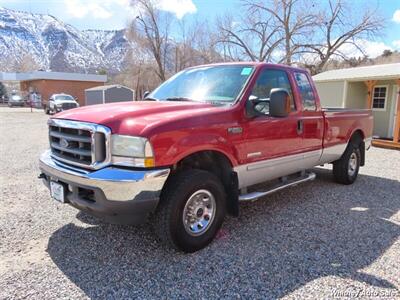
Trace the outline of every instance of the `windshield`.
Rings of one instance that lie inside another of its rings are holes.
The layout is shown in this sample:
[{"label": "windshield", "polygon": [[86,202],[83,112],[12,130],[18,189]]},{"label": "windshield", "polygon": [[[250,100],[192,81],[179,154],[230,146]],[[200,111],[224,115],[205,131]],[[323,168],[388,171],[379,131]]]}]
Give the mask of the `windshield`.
[{"label": "windshield", "polygon": [[210,66],[195,68],[184,70],[176,74],[161,85],[146,98],[152,98],[158,100],[187,100],[203,102],[233,103],[236,99],[243,88],[247,80],[253,71],[253,67],[244,65],[234,65],[230,66],[226,65],[221,66]]},{"label": "windshield", "polygon": [[22,97],[18,95],[13,95],[11,98],[12,100],[17,101],[21,101],[22,99]]},{"label": "windshield", "polygon": [[68,95],[57,95],[59,96],[55,96],[55,100],[74,100],[74,98],[72,96]]}]

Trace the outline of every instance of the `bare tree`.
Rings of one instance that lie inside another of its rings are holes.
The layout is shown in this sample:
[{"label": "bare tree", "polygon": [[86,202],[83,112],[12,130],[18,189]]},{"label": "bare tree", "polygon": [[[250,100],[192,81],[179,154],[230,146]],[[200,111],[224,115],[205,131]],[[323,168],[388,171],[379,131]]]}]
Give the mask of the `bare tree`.
[{"label": "bare tree", "polygon": [[328,9],[321,13],[319,28],[322,38],[318,43],[305,45],[314,53],[318,56],[318,62],[316,63],[315,72],[321,72],[326,65],[333,56],[337,56],[343,59],[348,59],[347,55],[343,51],[343,45],[351,45],[362,53],[364,53],[364,50],[357,39],[372,37],[384,27],[384,22],[379,17],[375,11],[368,10],[358,18],[356,13],[352,12],[350,8],[346,6],[344,1],[340,0],[329,0]]},{"label": "bare tree", "polygon": [[225,59],[236,60],[248,59],[252,61],[270,61],[273,54],[281,42],[283,40],[278,36],[279,28],[274,25],[270,16],[266,15],[260,10],[253,10],[252,11],[248,10],[237,22],[231,15],[225,15],[224,17],[217,20],[217,29],[219,30],[220,34],[217,42],[221,45],[222,49],[221,49]]},{"label": "bare tree", "polygon": [[171,22],[170,15],[167,13],[162,12],[154,6],[154,1],[148,0],[132,0],[131,5],[135,7],[139,12],[137,16],[132,22],[131,31],[135,32],[136,31],[140,37],[144,47],[149,51],[155,60],[157,65],[156,74],[162,82],[166,79],[166,69],[170,27]]},{"label": "bare tree", "polygon": [[317,23],[317,20],[312,1],[296,0],[273,0],[261,2],[256,2],[248,0],[244,0],[243,2],[245,6],[247,6],[252,13],[256,13],[260,11],[265,11],[269,17],[274,28],[279,28],[279,32],[281,36],[282,48],[284,53],[283,58],[278,62],[291,65],[294,57],[298,54],[303,53],[305,40],[311,38],[313,29]]},{"label": "bare tree", "polygon": [[27,53],[24,53],[20,60],[15,60],[14,63],[13,70],[17,72],[24,72],[35,71],[40,69],[40,66],[36,61],[31,54]]},{"label": "bare tree", "polygon": [[176,34],[177,38],[175,42],[175,70],[176,72],[191,66],[215,62],[221,60],[221,56],[216,49],[216,36],[210,29],[207,22],[196,19],[189,25],[182,20],[179,24],[179,29]]},{"label": "bare tree", "polygon": [[206,19],[201,22],[198,21],[193,24],[192,32],[196,35],[192,46],[195,51],[196,62],[198,61],[203,64],[219,62],[224,60],[221,54],[218,50],[218,35],[215,30],[211,30],[209,23]]}]

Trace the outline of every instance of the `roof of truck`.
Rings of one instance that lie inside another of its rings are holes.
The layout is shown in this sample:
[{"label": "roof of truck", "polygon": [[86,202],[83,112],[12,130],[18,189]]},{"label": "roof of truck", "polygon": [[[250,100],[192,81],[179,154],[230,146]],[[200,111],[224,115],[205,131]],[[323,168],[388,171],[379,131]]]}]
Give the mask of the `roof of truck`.
[{"label": "roof of truck", "polygon": [[258,67],[263,66],[280,67],[284,69],[291,69],[297,71],[308,71],[305,69],[293,66],[290,66],[282,64],[277,64],[262,62],[252,62],[254,61],[246,62],[242,61],[240,62],[223,62],[219,63],[207,64],[190,67],[188,69],[194,68],[211,66],[226,65],[238,65],[251,66]]}]

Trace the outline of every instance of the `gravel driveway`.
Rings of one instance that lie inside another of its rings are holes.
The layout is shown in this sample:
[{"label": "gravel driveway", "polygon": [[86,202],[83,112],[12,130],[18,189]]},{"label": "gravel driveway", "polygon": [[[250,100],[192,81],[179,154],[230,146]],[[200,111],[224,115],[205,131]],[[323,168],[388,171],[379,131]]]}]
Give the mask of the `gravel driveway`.
[{"label": "gravel driveway", "polygon": [[326,299],[350,297],[400,299],[400,151],[373,148],[367,155],[367,166],[363,168],[356,183],[350,187],[333,183],[330,168],[316,168],[317,180],[272,195],[255,203],[242,205],[240,218],[227,218],[216,240],[208,247],[194,254],[179,253],[159,244],[147,224],[137,227],[108,225],[84,214],[67,205],[59,204],[50,199],[49,193],[38,178],[38,156],[48,147],[46,116],[41,110],[31,113],[26,109],[0,108],[1,156],[0,233],[0,298],[67,299],[92,298],[98,299],[127,298],[281,298],[290,299],[301,298]]}]

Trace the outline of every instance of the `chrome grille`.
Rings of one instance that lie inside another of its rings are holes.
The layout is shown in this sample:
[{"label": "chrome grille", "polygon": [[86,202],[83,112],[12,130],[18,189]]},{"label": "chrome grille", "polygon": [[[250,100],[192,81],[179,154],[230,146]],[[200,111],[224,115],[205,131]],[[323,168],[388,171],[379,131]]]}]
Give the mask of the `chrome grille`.
[{"label": "chrome grille", "polygon": [[78,106],[74,103],[62,103],[62,109],[64,110],[73,109],[71,108],[75,108]]},{"label": "chrome grille", "polygon": [[53,158],[54,158],[63,162],[86,168],[97,169],[110,163],[110,155],[108,147],[109,143],[110,131],[107,127],[95,124],[82,122],[54,119],[50,119],[48,123],[49,125],[49,137],[50,147]]}]

